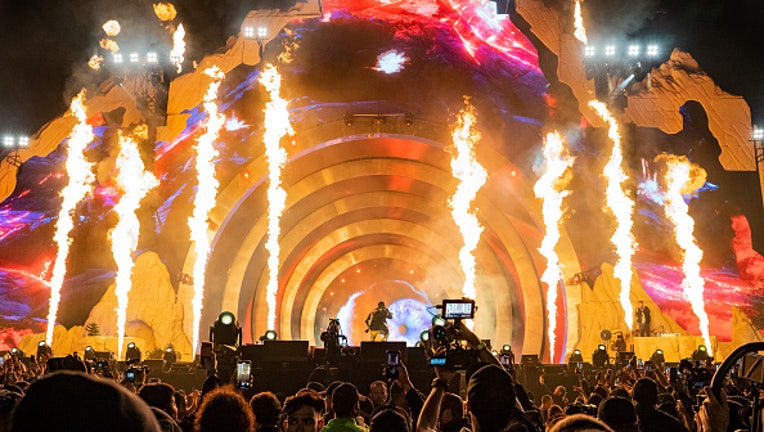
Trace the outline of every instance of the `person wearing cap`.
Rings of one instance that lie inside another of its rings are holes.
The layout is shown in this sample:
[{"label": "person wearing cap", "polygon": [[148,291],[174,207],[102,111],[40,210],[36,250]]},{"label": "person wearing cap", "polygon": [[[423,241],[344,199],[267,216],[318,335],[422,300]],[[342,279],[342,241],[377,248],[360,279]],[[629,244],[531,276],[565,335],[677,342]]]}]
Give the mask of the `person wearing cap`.
[{"label": "person wearing cap", "polygon": [[367,327],[366,331],[370,333],[371,340],[376,341],[377,337],[381,335],[381,341],[387,341],[389,330],[386,321],[393,318],[391,312],[387,308],[384,302],[380,301],[375,309],[370,312],[365,321]]},{"label": "person wearing cap", "polygon": [[356,387],[352,384],[347,382],[341,384],[335,388],[332,394],[332,408],[336,417],[332,419],[321,429],[321,432],[369,432],[366,427],[358,424],[356,420],[359,413],[359,395]]}]

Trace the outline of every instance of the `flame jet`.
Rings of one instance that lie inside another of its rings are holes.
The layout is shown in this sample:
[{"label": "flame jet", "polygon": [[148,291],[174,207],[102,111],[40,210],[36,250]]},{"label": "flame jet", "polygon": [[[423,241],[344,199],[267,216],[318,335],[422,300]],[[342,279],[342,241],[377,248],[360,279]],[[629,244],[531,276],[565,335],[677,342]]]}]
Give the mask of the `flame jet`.
[{"label": "flame jet", "polygon": [[277,296],[279,283],[278,276],[280,247],[279,243],[280,229],[280,220],[286,204],[286,192],[281,186],[281,171],[287,161],[287,153],[281,145],[282,138],[287,135],[294,136],[294,131],[290,123],[287,102],[281,96],[281,76],[275,66],[267,65],[264,69],[260,78],[260,82],[268,92],[271,100],[265,104],[265,125],[266,129],[264,135],[265,153],[269,169],[269,184],[267,192],[268,208],[268,233],[265,247],[269,254],[267,263],[268,269],[268,282],[266,292],[266,300],[268,308],[267,319],[268,330],[276,330],[276,318]]},{"label": "flame jet", "polygon": [[77,121],[69,138],[67,148],[67,158],[65,167],[68,178],[68,182],[60,194],[63,199],[56,226],[54,241],[57,246],[57,253],[52,273],[50,285],[51,289],[46,340],[47,346],[52,346],[53,333],[59,305],[61,298],[61,290],[66,273],[66,264],[72,240],[70,234],[74,226],[74,212],[79,202],[91,191],[95,178],[92,168],[92,164],[87,161],[84,154],[86,147],[95,137],[92,127],[87,124],[87,114],[84,106],[85,90],[83,90],[72,100],[71,110]]},{"label": "flame jet", "polygon": [[703,252],[698,245],[694,236],[695,222],[689,214],[689,209],[683,198],[683,193],[691,193],[695,190],[686,190],[687,185],[691,180],[691,165],[685,158],[673,157],[666,157],[668,168],[665,181],[665,211],[668,218],[673,224],[677,243],[682,250],[683,259],[682,266],[684,277],[681,284],[685,297],[690,301],[692,309],[700,321],[699,326],[707,348],[710,354],[712,349],[709,328],[709,318],[705,309],[704,288],[705,283],[700,274],[700,263],[703,256]]},{"label": "flame jet", "polygon": [[475,299],[476,294],[475,279],[475,258],[473,254],[480,239],[483,229],[471,206],[478,192],[487,181],[487,171],[476,161],[474,147],[481,137],[480,133],[474,130],[476,122],[474,107],[470,104],[469,99],[465,97],[465,108],[460,111],[452,136],[453,145],[450,165],[453,177],[459,181],[456,190],[449,200],[452,218],[458,227],[463,239],[464,243],[459,252],[459,263],[465,278],[461,294],[466,298]]},{"label": "flame jet", "polygon": [[633,313],[633,308],[630,298],[633,273],[632,266],[632,258],[635,252],[637,245],[632,233],[635,202],[627,194],[623,189],[623,183],[629,179],[623,169],[623,156],[619,126],[617,121],[607,108],[605,104],[599,101],[592,101],[588,104],[609,124],[608,135],[613,144],[610,157],[604,169],[603,174],[607,181],[606,194],[607,206],[616,219],[616,229],[610,240],[616,249],[617,260],[614,269],[614,275],[620,282],[620,292],[619,299],[624,312],[624,318],[627,326],[631,331],[633,327],[632,317]]},{"label": "flame jet", "polygon": [[184,61],[184,57],[186,46],[184,38],[185,36],[185,30],[183,24],[179,24],[178,28],[174,31],[173,36],[173,46],[170,55],[171,60],[176,67],[177,74],[182,72],[182,66]]},{"label": "flame jet", "polygon": [[126,315],[132,283],[131,277],[134,264],[134,259],[133,255],[137,247],[140,230],[140,222],[136,213],[142,200],[151,189],[158,185],[158,181],[151,173],[146,171],[136,142],[133,138],[126,136],[120,132],[119,137],[120,152],[116,161],[118,173],[116,177],[117,187],[122,190],[122,195],[114,208],[118,221],[115,227],[111,230],[110,234],[113,257],[117,265],[116,286],[115,291],[118,303],[117,312],[118,346],[117,358],[122,358],[123,347],[125,335]]},{"label": "flame jet", "polygon": [[565,189],[568,180],[565,176],[566,171],[572,166],[573,159],[565,155],[565,142],[559,131],[546,134],[543,147],[544,163],[543,173],[534,186],[534,192],[537,198],[543,198],[542,212],[546,233],[542,241],[539,251],[547,260],[547,265],[541,277],[542,281],[547,284],[547,294],[546,298],[548,322],[548,337],[551,362],[555,363],[555,356],[557,305],[557,291],[562,275],[562,271],[558,256],[555,250],[560,238],[560,226],[562,222],[563,211],[562,207],[563,199],[571,193]]},{"label": "flame jet", "polygon": [[575,0],[574,11],[574,36],[585,45],[588,45],[588,40],[582,14],[581,0]]},{"label": "flame jet", "polygon": [[225,76],[217,66],[206,69],[204,73],[213,78],[209,85],[203,101],[203,106],[208,115],[205,125],[205,131],[197,140],[195,166],[198,184],[194,204],[194,210],[188,221],[191,239],[194,245],[195,259],[193,265],[193,297],[192,301],[193,317],[193,323],[192,348],[195,352],[199,343],[199,327],[203,302],[203,295],[207,262],[210,249],[207,220],[210,212],[215,205],[219,183],[216,177],[214,161],[219,155],[214,143],[225,123],[225,116],[218,112],[217,101],[217,92]]}]

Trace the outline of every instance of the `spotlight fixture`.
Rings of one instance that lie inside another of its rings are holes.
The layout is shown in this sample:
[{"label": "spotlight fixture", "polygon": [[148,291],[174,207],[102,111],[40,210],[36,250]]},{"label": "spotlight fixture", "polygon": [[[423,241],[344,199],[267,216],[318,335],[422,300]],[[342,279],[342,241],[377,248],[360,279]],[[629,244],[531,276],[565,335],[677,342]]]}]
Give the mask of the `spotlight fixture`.
[{"label": "spotlight fixture", "polygon": [[591,58],[595,56],[596,54],[596,48],[593,46],[586,46],[584,49],[584,57],[589,58]]},{"label": "spotlight fixture", "polygon": [[692,357],[691,357],[693,361],[705,361],[711,359],[711,357],[708,352],[707,347],[704,345],[699,345],[697,349],[692,353]]},{"label": "spotlight fixture", "polygon": [[47,355],[51,358],[53,353],[51,347],[47,345],[47,343],[43,340],[38,343],[36,355],[37,359],[39,359],[43,355]]},{"label": "spotlight fixture", "polygon": [[758,126],[754,126],[753,128],[752,139],[755,141],[760,141],[764,140],[764,129],[759,128]]},{"label": "spotlight fixture", "polygon": [[607,352],[605,344],[599,344],[596,349],[592,355],[592,366],[595,368],[602,368],[606,365],[610,363],[609,356]]},{"label": "spotlight fixture", "polygon": [[427,343],[430,339],[430,334],[429,330],[426,330],[420,333],[420,341],[424,343]]},{"label": "spotlight fixture", "polygon": [[277,332],[273,330],[268,330],[260,337],[260,341],[272,341],[277,340]]},{"label": "spotlight fixture", "polygon": [[158,63],[158,56],[156,52],[149,52],[148,54],[147,52],[146,59],[147,63],[154,64]]},{"label": "spotlight fixture", "polygon": [[501,349],[501,350],[498,354],[500,362],[503,366],[508,367],[515,363],[515,357],[510,344],[504,344]]},{"label": "spotlight fixture", "polygon": [[267,36],[267,27],[262,26],[258,28],[257,34],[257,38],[260,39],[265,39]]},{"label": "spotlight fixture", "polygon": [[665,363],[665,357],[663,351],[660,349],[656,349],[656,351],[651,355],[651,359],[650,360],[657,368]]},{"label": "spotlight fixture", "polygon": [[142,355],[141,351],[134,342],[129,342],[127,346],[126,354],[125,355],[125,359],[126,363],[130,364],[135,363],[140,363]]},{"label": "spotlight fixture", "polygon": [[123,55],[120,53],[114,53],[112,57],[113,63],[117,64],[121,64],[124,62]]},{"label": "spotlight fixture", "polygon": [[635,57],[639,56],[640,52],[640,46],[638,45],[629,45],[627,53],[629,57]]},{"label": "spotlight fixture", "polygon": [[654,44],[649,44],[646,49],[646,53],[648,57],[657,57],[659,53],[659,49],[658,45]]},{"label": "spotlight fixture", "polygon": [[255,37],[255,31],[253,27],[248,26],[243,29],[243,35],[245,39],[254,39]]},{"label": "spotlight fixture", "polygon": [[134,52],[129,54],[129,59],[130,63],[138,63],[140,58],[138,53]]},{"label": "spotlight fixture", "polygon": [[578,349],[576,349],[570,354],[569,359],[569,363],[576,363],[583,362],[584,360],[581,351]]},{"label": "spotlight fixture", "polygon": [[236,346],[241,345],[241,337],[242,339],[241,329],[237,322],[234,314],[228,311],[225,311],[220,314],[218,318],[210,329],[210,339],[214,344]]},{"label": "spotlight fixture", "polygon": [[444,326],[448,323],[447,322],[441,315],[436,315],[432,318],[431,322],[433,326]]},{"label": "spotlight fixture", "polygon": [[16,347],[13,347],[12,349],[11,347],[10,354],[13,358],[14,357],[20,358],[25,357],[25,353]]},{"label": "spotlight fixture", "polygon": [[605,56],[609,57],[613,57],[615,55],[616,51],[616,47],[613,45],[607,45],[605,48]]},{"label": "spotlight fixture", "polygon": [[89,345],[85,347],[84,354],[84,360],[87,361],[94,361],[96,358],[95,352],[91,345]]}]

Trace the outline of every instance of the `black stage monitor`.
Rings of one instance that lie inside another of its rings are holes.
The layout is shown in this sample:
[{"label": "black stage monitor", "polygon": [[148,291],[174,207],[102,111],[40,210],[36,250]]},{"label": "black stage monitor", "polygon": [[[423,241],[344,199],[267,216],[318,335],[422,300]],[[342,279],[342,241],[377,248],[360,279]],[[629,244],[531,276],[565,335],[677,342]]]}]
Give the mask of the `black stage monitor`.
[{"label": "black stage monitor", "polygon": [[309,341],[297,341],[265,340],[261,359],[265,362],[308,362]]},{"label": "black stage monitor", "polygon": [[388,350],[397,350],[404,356],[403,361],[407,363],[407,358],[405,358],[407,354],[406,343],[404,342],[375,342],[365,341],[361,343],[361,350],[360,354],[361,358],[361,362],[372,363],[386,363],[387,359],[386,354]]}]

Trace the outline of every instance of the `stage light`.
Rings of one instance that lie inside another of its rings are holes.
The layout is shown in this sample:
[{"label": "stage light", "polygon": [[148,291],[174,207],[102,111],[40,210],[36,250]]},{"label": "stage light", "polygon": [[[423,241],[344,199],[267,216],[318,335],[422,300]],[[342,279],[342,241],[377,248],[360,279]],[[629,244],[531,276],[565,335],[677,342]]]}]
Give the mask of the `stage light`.
[{"label": "stage light", "polygon": [[17,146],[20,148],[28,148],[29,144],[29,138],[25,136],[21,136],[17,137]]},{"label": "stage light", "polygon": [[444,326],[448,323],[447,322],[443,317],[439,315],[435,315],[432,319],[433,320],[431,322],[433,326]]},{"label": "stage light", "polygon": [[754,126],[753,130],[752,137],[754,141],[760,141],[764,140],[764,129],[760,129],[758,126]]},{"label": "stage light", "polygon": [[658,45],[652,44],[651,44],[647,46],[646,53],[648,57],[657,57],[659,53],[659,49]]},{"label": "stage light", "polygon": [[141,351],[134,342],[130,342],[127,346],[127,350],[125,356],[125,360],[127,364],[136,363],[140,363],[142,355]]},{"label": "stage light", "polygon": [[584,360],[581,352],[579,349],[575,349],[571,354],[569,357],[569,363],[576,363],[583,362]]},{"label": "stage light", "polygon": [[115,64],[122,64],[123,62],[123,55],[120,53],[115,53],[114,55],[113,53],[112,59]]},{"label": "stage light", "polygon": [[596,349],[592,355],[592,366],[595,368],[603,368],[607,364],[609,364],[609,357],[606,348],[605,344],[599,344]]},{"label": "stage light", "polygon": [[129,59],[130,63],[138,63],[139,61],[139,54],[137,53],[130,53],[129,55]]},{"label": "stage light", "polygon": [[430,334],[429,330],[426,330],[420,333],[420,341],[424,343],[427,343],[430,339]]},{"label": "stage light", "polygon": [[258,30],[257,35],[258,39],[265,39],[267,36],[267,28],[262,26],[258,28]]},{"label": "stage light", "polygon": [[661,349],[657,349],[652,355],[650,360],[653,365],[657,367],[663,365],[665,362],[665,357],[663,352]]},{"label": "stage light", "polygon": [[616,51],[616,49],[614,45],[609,45],[605,47],[605,55],[608,57],[612,57],[615,55]]},{"label": "stage light", "polygon": [[15,138],[14,140],[13,136],[7,135],[3,137],[3,143],[4,147],[9,148],[11,148],[15,146]]},{"label": "stage light", "polygon": [[236,346],[241,344],[241,329],[236,321],[234,314],[227,311],[225,311],[220,314],[218,318],[210,329],[210,338],[213,343],[218,344]]},{"label": "stage light", "polygon": [[277,335],[276,331],[272,330],[268,330],[260,337],[260,341],[267,341],[265,340],[272,341],[277,340]]},{"label": "stage light", "polygon": [[146,58],[147,63],[155,64],[158,63],[158,56],[156,52],[148,52]]},{"label": "stage light", "polygon": [[699,345],[697,349],[692,353],[692,357],[691,357],[693,361],[705,361],[711,359],[711,357],[709,354],[705,345]]},{"label": "stage light", "polygon": [[38,360],[43,355],[53,356],[52,355],[53,353],[51,347],[47,345],[45,341],[43,340],[38,343],[36,356]]},{"label": "stage light", "polygon": [[508,344],[504,344],[502,347],[502,352],[511,352],[512,350],[510,345]]},{"label": "stage light", "polygon": [[640,52],[640,46],[638,45],[630,45],[628,48],[628,56],[631,57],[635,57],[639,56]]},{"label": "stage light", "polygon": [[586,46],[584,49],[584,56],[587,58],[591,58],[595,56],[596,54],[596,48],[593,46]]},{"label": "stage light", "polygon": [[85,347],[84,356],[84,360],[87,361],[94,361],[96,358],[95,352],[92,347],[88,345],[88,346]]}]

